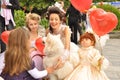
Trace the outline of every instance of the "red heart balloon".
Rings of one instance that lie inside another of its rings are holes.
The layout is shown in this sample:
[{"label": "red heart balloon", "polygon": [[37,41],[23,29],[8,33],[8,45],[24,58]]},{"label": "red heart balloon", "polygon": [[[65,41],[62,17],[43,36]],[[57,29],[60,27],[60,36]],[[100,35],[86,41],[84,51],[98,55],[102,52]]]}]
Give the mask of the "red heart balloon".
[{"label": "red heart balloon", "polygon": [[92,3],[92,0],[70,0],[71,3],[78,11],[83,12],[84,12],[89,9]]},{"label": "red heart balloon", "polygon": [[36,40],[35,44],[37,48],[41,53],[41,55],[44,55],[44,52],[43,52],[45,45],[44,46],[43,41],[41,37],[37,39]]},{"label": "red heart balloon", "polygon": [[8,42],[8,38],[11,31],[5,31],[1,33],[1,39],[6,45]]},{"label": "red heart balloon", "polygon": [[90,19],[91,26],[93,30],[97,35],[102,36],[110,32],[111,31],[117,26],[118,20],[115,14],[110,12],[107,12],[100,8],[97,8],[91,11],[89,17],[90,15],[89,19]]}]

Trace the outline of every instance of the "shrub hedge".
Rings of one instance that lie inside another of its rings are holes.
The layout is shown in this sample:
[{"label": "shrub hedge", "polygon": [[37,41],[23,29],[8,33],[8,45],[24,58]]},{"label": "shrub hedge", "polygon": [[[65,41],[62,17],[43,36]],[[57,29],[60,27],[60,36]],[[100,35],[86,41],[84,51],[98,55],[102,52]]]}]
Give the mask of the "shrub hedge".
[{"label": "shrub hedge", "polygon": [[21,27],[25,25],[25,15],[24,11],[20,10],[16,10],[15,13],[14,18],[16,25],[16,27]]},{"label": "shrub hedge", "polygon": [[[101,8],[108,12],[112,12],[113,13],[117,16],[118,20],[118,24],[116,28],[113,30],[120,30],[120,10],[113,6],[108,4],[104,4],[104,5],[97,4],[96,6],[99,8]],[[20,10],[16,10],[18,11],[15,11],[15,22],[17,27],[21,27],[25,25],[25,17],[26,13],[25,15],[24,11]],[[47,28],[49,24],[48,25],[48,20],[44,17],[42,17],[40,24],[41,25],[42,25],[46,28]]]}]

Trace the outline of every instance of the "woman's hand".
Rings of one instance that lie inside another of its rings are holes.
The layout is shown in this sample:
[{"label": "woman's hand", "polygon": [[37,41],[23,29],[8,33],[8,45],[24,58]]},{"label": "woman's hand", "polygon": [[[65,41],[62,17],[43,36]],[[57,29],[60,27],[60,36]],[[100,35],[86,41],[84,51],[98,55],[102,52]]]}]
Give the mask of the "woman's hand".
[{"label": "woman's hand", "polygon": [[6,5],[5,4],[1,4],[1,8],[2,8],[6,9]]},{"label": "woman's hand", "polygon": [[54,72],[54,67],[50,67],[46,68],[46,69],[49,74]]},{"label": "woman's hand", "polygon": [[62,67],[64,65],[65,61],[64,61],[60,58],[58,58],[58,62],[57,63],[54,67],[54,69],[58,69]]},{"label": "woman's hand", "polygon": [[54,68],[56,69],[61,68],[64,64],[69,58],[69,51],[67,50],[65,50],[63,55],[56,60],[58,61]]}]

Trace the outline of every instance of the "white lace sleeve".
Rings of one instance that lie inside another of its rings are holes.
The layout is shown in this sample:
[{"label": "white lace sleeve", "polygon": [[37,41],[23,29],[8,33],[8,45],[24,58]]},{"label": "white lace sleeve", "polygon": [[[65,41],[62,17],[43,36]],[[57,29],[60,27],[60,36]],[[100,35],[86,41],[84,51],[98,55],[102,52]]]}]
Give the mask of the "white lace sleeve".
[{"label": "white lace sleeve", "polygon": [[89,51],[89,54],[91,54],[91,58],[90,56],[91,60],[90,61],[92,65],[97,66],[98,64],[98,62],[101,57],[100,53],[98,52],[100,51],[93,49],[95,50],[91,51],[93,50]]},{"label": "white lace sleeve", "polygon": [[109,65],[109,62],[107,58],[104,58],[103,62],[101,66],[101,68],[105,70],[105,68],[106,70]]}]

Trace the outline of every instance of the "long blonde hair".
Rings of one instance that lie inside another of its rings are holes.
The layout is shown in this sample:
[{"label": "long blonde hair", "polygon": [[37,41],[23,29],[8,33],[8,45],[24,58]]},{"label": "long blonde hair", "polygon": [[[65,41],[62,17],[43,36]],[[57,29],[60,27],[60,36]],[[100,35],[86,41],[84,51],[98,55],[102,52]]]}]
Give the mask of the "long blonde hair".
[{"label": "long blonde hair", "polygon": [[32,61],[30,57],[29,48],[29,43],[30,35],[28,31],[22,28],[18,28],[12,31],[11,32],[9,36],[8,42],[7,49],[5,53],[5,66],[3,70],[3,74],[6,74],[7,73],[11,75],[11,76],[15,75],[19,75],[19,73],[24,72],[22,71],[29,70],[31,67]]}]

